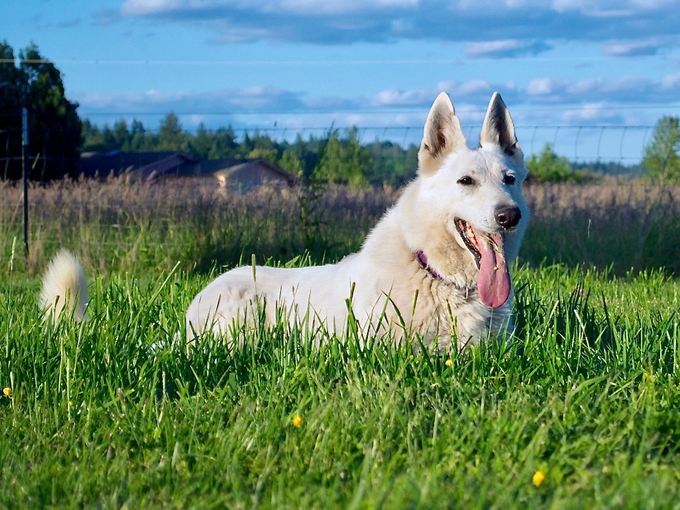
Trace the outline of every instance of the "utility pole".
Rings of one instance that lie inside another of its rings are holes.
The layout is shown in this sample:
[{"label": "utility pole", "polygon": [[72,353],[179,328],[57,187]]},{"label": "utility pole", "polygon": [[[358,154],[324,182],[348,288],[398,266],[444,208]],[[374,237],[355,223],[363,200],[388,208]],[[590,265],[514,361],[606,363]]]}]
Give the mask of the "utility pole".
[{"label": "utility pole", "polygon": [[29,138],[28,140],[28,127],[27,110],[24,106],[22,109],[22,129],[23,133],[22,138],[22,163],[23,185],[23,216],[24,238],[25,252],[27,258],[29,251],[28,238],[28,177],[29,167],[27,163]]}]

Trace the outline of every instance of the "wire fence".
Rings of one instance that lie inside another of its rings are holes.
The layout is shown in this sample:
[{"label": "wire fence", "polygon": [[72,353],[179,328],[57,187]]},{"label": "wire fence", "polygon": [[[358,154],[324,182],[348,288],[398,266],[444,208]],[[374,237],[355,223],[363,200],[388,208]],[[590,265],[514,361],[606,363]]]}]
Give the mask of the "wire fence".
[{"label": "wire fence", "polygon": [[[540,152],[546,144],[551,144],[555,153],[576,164],[601,163],[615,163],[628,167],[638,165],[642,159],[644,147],[651,142],[654,126],[613,126],[609,125],[553,126],[521,126],[517,127],[517,135],[526,157]],[[356,128],[359,141],[362,145],[387,142],[397,145],[406,151],[412,145],[419,146],[422,136],[422,126],[395,127],[391,126],[334,127],[341,137],[348,129]],[[275,142],[292,144],[296,140],[322,139],[328,135],[330,128],[313,127],[290,128],[286,127],[257,127],[234,130],[237,144],[247,137],[267,137]],[[0,129],[0,179],[18,179],[21,164],[21,129]],[[47,165],[56,166],[60,169],[77,168],[77,160],[44,147],[33,147],[30,156],[32,175],[39,180]],[[481,125],[471,125],[464,130],[470,146],[476,146]],[[66,170],[60,170],[61,176],[67,174]],[[152,130],[145,133],[158,133]]]},{"label": "wire fence", "polygon": [[[651,139],[654,126],[570,125],[549,126],[545,125],[517,125],[516,129],[519,142],[526,156],[539,153],[548,142],[556,153],[575,163],[602,162],[612,162],[627,165],[637,165],[643,157],[644,148]],[[334,127],[341,133],[355,127],[358,131],[359,141],[363,144],[388,141],[406,148],[410,145],[419,145],[422,138],[423,126],[386,126],[354,127]],[[247,133],[250,137],[255,133],[268,136],[274,140],[291,142],[299,136],[303,139],[311,137],[321,138],[329,132],[329,128],[315,127],[289,128],[248,128],[235,131],[241,140]],[[481,125],[471,125],[464,129],[470,147],[476,147]]]}]

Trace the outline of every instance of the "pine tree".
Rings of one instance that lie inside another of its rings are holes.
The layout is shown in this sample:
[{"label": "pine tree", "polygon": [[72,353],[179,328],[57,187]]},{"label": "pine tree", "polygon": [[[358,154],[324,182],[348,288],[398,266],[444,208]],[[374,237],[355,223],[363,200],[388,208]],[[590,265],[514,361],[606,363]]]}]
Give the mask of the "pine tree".
[{"label": "pine tree", "polygon": [[172,112],[167,114],[161,122],[158,137],[158,151],[179,151],[185,149],[185,135],[182,129],[178,116]]}]

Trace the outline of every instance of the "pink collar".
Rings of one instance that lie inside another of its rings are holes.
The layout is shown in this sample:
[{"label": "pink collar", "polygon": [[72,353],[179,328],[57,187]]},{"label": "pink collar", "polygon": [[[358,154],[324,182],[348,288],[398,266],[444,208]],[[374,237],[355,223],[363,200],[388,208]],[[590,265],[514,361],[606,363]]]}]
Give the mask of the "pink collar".
[{"label": "pink collar", "polygon": [[416,252],[417,258],[420,263],[422,268],[427,271],[430,276],[434,279],[438,281],[444,282],[445,284],[450,285],[464,293],[464,296],[466,300],[468,299],[470,294],[475,288],[475,287],[462,286],[462,287],[449,280],[445,280],[441,275],[428,265],[428,260],[426,256],[422,250]]},{"label": "pink collar", "polygon": [[442,281],[445,279],[440,275],[432,268],[428,264],[428,260],[426,256],[422,250],[418,250],[416,254],[419,261],[423,269],[424,269],[436,280]]}]

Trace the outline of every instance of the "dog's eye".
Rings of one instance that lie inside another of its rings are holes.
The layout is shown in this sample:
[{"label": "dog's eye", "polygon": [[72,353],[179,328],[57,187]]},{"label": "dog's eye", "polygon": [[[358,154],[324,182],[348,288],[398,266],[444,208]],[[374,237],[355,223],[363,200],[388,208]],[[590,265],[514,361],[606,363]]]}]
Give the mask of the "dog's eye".
[{"label": "dog's eye", "polygon": [[506,174],[503,178],[503,183],[506,184],[514,184],[516,180],[515,176],[510,174]]},{"label": "dog's eye", "polygon": [[475,184],[475,181],[469,176],[463,176],[456,182],[464,186],[470,186]]}]

